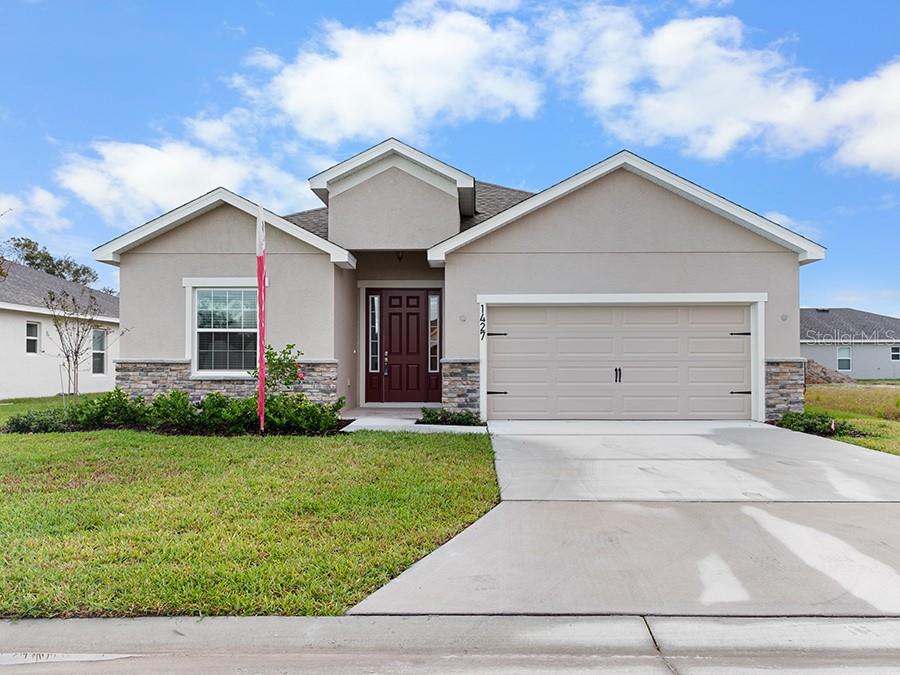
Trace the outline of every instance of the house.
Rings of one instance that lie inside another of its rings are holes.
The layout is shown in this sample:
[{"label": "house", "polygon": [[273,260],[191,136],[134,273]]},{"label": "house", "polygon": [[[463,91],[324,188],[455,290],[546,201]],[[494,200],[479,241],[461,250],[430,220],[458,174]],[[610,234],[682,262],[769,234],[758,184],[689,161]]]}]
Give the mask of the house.
[{"label": "house", "polygon": [[59,295],[66,292],[80,302],[90,293],[97,301],[96,328],[90,338],[89,353],[79,367],[79,391],[96,392],[112,390],[115,384],[114,364],[118,353],[119,301],[116,297],[11,261],[3,261],[7,276],[0,280],[0,382],[0,399],[54,395],[69,391],[68,375],[59,347],[60,341],[45,301],[50,290]]},{"label": "house", "polygon": [[324,207],[281,216],[220,187],[94,249],[97,260],[120,266],[122,323],[130,329],[122,341],[117,383],[129,392],[149,395],[176,386],[197,395],[213,390],[250,394],[254,385],[245,372],[255,360],[256,321],[255,222],[260,212],[268,231],[267,338],[275,347],[294,342],[304,350],[305,390],[317,401],[346,395],[349,406],[419,406],[425,404],[472,410],[489,419],[766,419],[803,406],[804,363],[799,346],[799,267],[824,258],[824,247],[625,150],[536,194],[491,184],[392,138],[311,177],[308,184]]},{"label": "house", "polygon": [[900,318],[877,314],[849,308],[801,308],[800,313],[800,333],[801,353],[804,357],[855,379],[900,379]]}]

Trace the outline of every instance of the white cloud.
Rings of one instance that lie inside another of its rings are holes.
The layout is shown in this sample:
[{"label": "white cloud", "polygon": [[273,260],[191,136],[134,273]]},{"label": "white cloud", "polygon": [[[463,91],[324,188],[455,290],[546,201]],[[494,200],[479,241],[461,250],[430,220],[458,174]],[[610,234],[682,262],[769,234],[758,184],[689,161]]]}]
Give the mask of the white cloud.
[{"label": "white cloud", "polygon": [[763,216],[803,236],[816,241],[821,241],[823,234],[821,227],[810,221],[798,221],[783,213],[776,211],[767,211]]},{"label": "white cloud", "polygon": [[[336,23],[324,24],[322,42],[302,49],[294,60],[261,87],[302,137],[332,144],[348,139],[376,140],[391,135],[420,138],[436,125],[483,119],[501,120],[511,115],[532,116],[540,103],[540,88],[536,76],[529,72],[531,53],[526,27],[511,19],[493,23],[489,19],[466,12],[436,10],[420,21],[401,17],[368,29],[348,28]],[[246,80],[238,80],[237,86],[246,86]]]},{"label": "white cloud", "polygon": [[588,5],[573,9],[559,10],[548,15],[545,48],[548,71],[573,90],[608,130],[626,142],[653,145],[668,142],[678,144],[689,155],[718,160],[742,147],[754,146],[773,154],[794,154],[823,149],[833,150],[835,163],[900,176],[900,62],[893,62],[862,78],[824,90],[808,72],[795,67],[777,46],[754,47],[747,45],[745,25],[735,17],[706,16],[674,19],[649,29],[632,8]]},{"label": "white cloud", "polygon": [[193,199],[220,185],[261,201],[274,210],[294,208],[308,192],[306,185],[259,156],[216,153],[182,141],[169,141],[156,145],[107,141],[93,144],[91,155],[73,154],[56,170],[57,181],[96,210],[109,223],[122,228],[132,227],[147,219]]},{"label": "white cloud", "polygon": [[283,61],[279,56],[263,48],[255,48],[244,58],[243,63],[245,66],[273,72],[283,66]]},{"label": "white cloud", "polygon": [[33,187],[21,195],[5,194],[0,194],[0,213],[4,214],[0,219],[0,232],[8,232],[12,230],[29,230],[39,233],[52,233],[67,229],[71,226],[71,221],[63,215],[66,204],[65,200],[41,187]]},{"label": "white cloud", "polygon": [[696,9],[703,10],[726,7],[732,5],[734,0],[688,0],[689,5]]}]

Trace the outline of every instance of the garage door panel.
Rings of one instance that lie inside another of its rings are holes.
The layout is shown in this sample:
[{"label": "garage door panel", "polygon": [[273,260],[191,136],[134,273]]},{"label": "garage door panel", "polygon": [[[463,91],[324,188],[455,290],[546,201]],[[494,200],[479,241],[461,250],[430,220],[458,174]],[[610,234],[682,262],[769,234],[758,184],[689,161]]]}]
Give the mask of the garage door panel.
[{"label": "garage door panel", "polygon": [[743,395],[732,395],[730,396],[692,396],[688,397],[689,412],[699,414],[709,414],[716,415],[724,413],[731,413],[738,416],[749,416],[749,396]]},{"label": "garage door panel", "polygon": [[689,325],[697,327],[719,326],[724,327],[734,327],[738,330],[749,322],[749,308],[740,306],[696,306],[687,308]]},{"label": "garage door panel", "polygon": [[674,393],[668,396],[662,395],[644,395],[626,394],[622,396],[622,413],[629,414],[649,415],[662,413],[675,414],[679,413],[679,408],[681,397],[679,393]]},{"label": "garage door panel", "polygon": [[679,365],[670,363],[665,365],[644,365],[622,364],[621,383],[626,386],[644,384],[654,386],[673,384],[677,385],[681,380],[682,376]]},{"label": "garage door panel", "polygon": [[633,337],[623,337],[621,341],[622,347],[622,354],[624,357],[657,356],[661,355],[674,356],[678,356],[681,349],[680,341],[678,337],[668,337],[656,336],[650,337],[637,336]]},{"label": "garage door panel", "polygon": [[729,354],[734,355],[744,355],[749,353],[749,340],[745,338],[725,336],[688,337],[688,350],[691,356],[701,356]]},{"label": "garage door panel", "polygon": [[590,337],[559,337],[556,341],[556,355],[561,358],[589,356],[590,357],[612,357],[614,342],[612,338]]},{"label": "garage door panel", "polygon": [[561,395],[557,398],[558,404],[557,412],[561,415],[572,414],[584,415],[582,414],[591,414],[610,415],[614,413],[614,396],[569,396]]},{"label": "garage door panel", "polygon": [[498,387],[512,385],[521,385],[548,386],[551,382],[550,376],[551,368],[547,366],[539,367],[508,367],[496,366],[489,369],[489,380]]},{"label": "garage door panel", "polygon": [[556,369],[557,383],[561,385],[576,384],[587,384],[593,386],[599,386],[605,383],[613,384],[614,378],[614,366],[590,367],[581,366],[577,364],[569,366],[558,366]]},{"label": "garage door panel", "polygon": [[675,326],[679,325],[680,319],[679,314],[681,309],[677,307],[649,307],[627,307],[621,308],[621,325],[633,327],[642,326]]},{"label": "garage door panel", "polygon": [[[488,309],[489,331],[507,334],[488,337],[488,390],[508,393],[488,396],[488,418],[501,419],[745,419],[750,417],[750,395],[729,393],[750,390],[750,338],[731,334],[749,331],[749,308],[733,306],[642,307],[505,307]],[[621,382],[616,382],[615,369],[621,368]]]},{"label": "garage door panel", "polygon": [[693,384],[745,385],[749,386],[750,382],[750,372],[748,366],[719,366],[711,365],[709,366],[693,366],[688,368],[687,375],[687,384]]},{"label": "garage door panel", "polygon": [[597,307],[561,307],[554,310],[556,315],[556,325],[564,329],[580,330],[613,325],[614,321],[614,309]]}]

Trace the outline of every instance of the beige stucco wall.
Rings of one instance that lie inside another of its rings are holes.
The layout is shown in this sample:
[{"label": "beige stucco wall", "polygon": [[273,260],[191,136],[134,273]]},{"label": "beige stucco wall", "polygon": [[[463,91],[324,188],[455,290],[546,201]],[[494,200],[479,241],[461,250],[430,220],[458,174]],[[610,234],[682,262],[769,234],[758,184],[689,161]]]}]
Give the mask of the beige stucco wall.
[{"label": "beige stucco wall", "polygon": [[357,278],[362,281],[388,281],[392,280],[413,281],[439,281],[444,279],[444,269],[429,266],[425,252],[408,251],[403,253],[402,259],[398,260],[396,252],[361,252],[356,254],[357,262]]},{"label": "beige stucco wall", "polygon": [[[208,212],[120,256],[121,326],[129,331],[122,338],[121,353],[122,359],[185,359],[185,291],[181,280],[186,277],[255,277],[255,218],[226,204]],[[334,271],[328,255],[270,226],[267,230],[268,296],[267,341],[276,346],[294,342],[309,358],[334,358]]]},{"label": "beige stucco wall", "polygon": [[334,310],[335,314],[334,335],[334,354],[338,361],[337,384],[338,396],[346,396],[348,407],[355,407],[358,403],[358,358],[357,345],[359,337],[358,317],[359,311],[359,294],[356,282],[357,276],[355,270],[347,270],[334,267]]},{"label": "beige stucco wall", "polygon": [[770,358],[799,357],[799,291],[797,255],[654,184],[621,169],[449,255],[446,262],[445,355],[449,358],[477,358],[479,353],[476,294],[488,293],[655,293],[766,292],[770,295],[766,308],[766,355]]},{"label": "beige stucco wall", "polygon": [[329,238],[339,245],[352,250],[378,250],[425,249],[459,231],[459,214],[457,197],[427,183],[396,167],[391,167],[353,187],[329,197]]},{"label": "beige stucco wall", "polygon": [[[24,397],[50,396],[62,393],[66,388],[61,377],[61,368],[64,362],[58,347],[59,339],[49,315],[24,311],[13,311],[2,309],[0,313],[0,370],[0,399]],[[79,390],[84,393],[113,390],[115,383],[114,361],[118,358],[120,346],[118,328],[115,324],[101,323],[100,326],[109,330],[107,338],[107,362],[106,373],[102,375],[92,375],[90,355],[79,367]],[[37,322],[39,326],[39,354],[26,353],[26,322]]]}]

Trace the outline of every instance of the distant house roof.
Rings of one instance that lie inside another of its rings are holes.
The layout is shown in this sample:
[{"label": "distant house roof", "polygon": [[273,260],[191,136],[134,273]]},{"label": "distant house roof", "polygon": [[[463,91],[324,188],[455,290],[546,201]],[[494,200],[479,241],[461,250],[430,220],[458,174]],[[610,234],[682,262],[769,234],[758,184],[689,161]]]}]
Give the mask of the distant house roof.
[{"label": "distant house roof", "polygon": [[49,290],[59,294],[65,291],[76,298],[81,298],[84,291],[95,297],[98,307],[98,316],[115,318],[119,317],[119,298],[113,295],[92,289],[77,283],[66,280],[12,261],[4,261],[3,267],[7,272],[7,276],[0,280],[0,308],[4,305],[18,305],[46,309],[45,299]]},{"label": "distant house roof", "polygon": [[839,342],[869,342],[900,343],[900,318],[877,314],[849,308],[800,308],[800,342],[834,343]]},{"label": "distant house roof", "polygon": [[[530,197],[534,193],[475,180],[475,211],[474,215],[461,218],[460,230],[463,231]],[[324,207],[299,212],[283,216],[284,219],[322,238],[328,239],[328,208]]]}]

